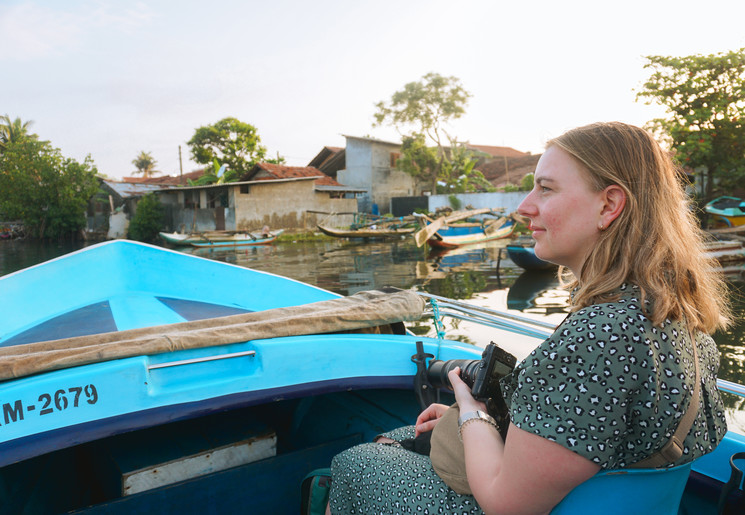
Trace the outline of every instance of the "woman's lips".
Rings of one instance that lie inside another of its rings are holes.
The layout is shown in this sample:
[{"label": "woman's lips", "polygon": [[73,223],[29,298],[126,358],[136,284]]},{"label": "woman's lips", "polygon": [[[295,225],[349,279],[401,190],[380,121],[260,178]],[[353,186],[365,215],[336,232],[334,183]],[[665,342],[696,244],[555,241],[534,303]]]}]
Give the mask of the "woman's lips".
[{"label": "woman's lips", "polygon": [[534,226],[532,222],[529,225],[528,229],[534,233],[539,232],[543,232],[546,231],[542,228]]}]

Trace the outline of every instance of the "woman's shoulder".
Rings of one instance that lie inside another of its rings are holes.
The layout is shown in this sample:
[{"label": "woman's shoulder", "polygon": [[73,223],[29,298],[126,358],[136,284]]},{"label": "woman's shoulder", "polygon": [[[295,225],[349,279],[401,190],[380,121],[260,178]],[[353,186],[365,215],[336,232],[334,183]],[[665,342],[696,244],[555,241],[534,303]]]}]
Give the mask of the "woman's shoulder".
[{"label": "woman's shoulder", "polygon": [[679,325],[668,320],[659,327],[655,327],[647,315],[651,309],[651,300],[643,296],[639,287],[633,284],[624,284],[606,295],[609,300],[580,308],[570,313],[565,320],[556,330],[569,332],[578,331],[585,331],[589,328],[599,327],[603,330],[618,329],[625,331],[635,328],[641,330],[654,332],[661,331],[677,331]]}]

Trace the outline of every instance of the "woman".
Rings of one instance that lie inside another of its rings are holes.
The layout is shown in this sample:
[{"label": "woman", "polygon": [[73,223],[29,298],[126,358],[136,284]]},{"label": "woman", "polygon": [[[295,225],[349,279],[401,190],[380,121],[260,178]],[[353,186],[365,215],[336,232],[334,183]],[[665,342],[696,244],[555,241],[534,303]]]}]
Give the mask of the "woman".
[{"label": "woman", "polygon": [[[556,263],[573,276],[570,316],[501,383],[511,420],[505,442],[493,424],[477,418],[461,426],[468,484],[474,496],[456,494],[436,476],[427,459],[399,447],[396,442],[412,433],[402,429],[383,436],[387,445],[364,444],[335,457],[330,502],[331,513],[404,513],[411,511],[481,513],[548,513],[570,490],[602,469],[625,468],[644,461],[665,446],[690,402],[696,378],[691,334],[695,334],[700,374],[700,392],[696,418],[684,442],[683,455],[667,465],[681,465],[713,450],[726,432],[723,407],[716,386],[718,351],[708,334],[728,323],[724,284],[702,252],[702,238],[670,158],[644,130],[621,123],[600,123],[572,130],[548,143],[535,171],[535,186],[517,210],[530,221],[538,257]],[[454,370],[449,374],[462,419],[485,409]],[[433,404],[416,419],[416,434],[433,430],[447,407]]]}]

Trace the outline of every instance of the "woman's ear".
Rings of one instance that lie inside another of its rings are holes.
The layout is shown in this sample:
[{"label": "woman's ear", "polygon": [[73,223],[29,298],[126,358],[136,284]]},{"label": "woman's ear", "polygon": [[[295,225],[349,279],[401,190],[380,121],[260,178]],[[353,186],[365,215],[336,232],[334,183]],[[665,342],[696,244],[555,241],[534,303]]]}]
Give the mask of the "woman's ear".
[{"label": "woman's ear", "polygon": [[603,198],[604,204],[601,213],[601,225],[607,228],[622,212],[626,204],[627,197],[625,191],[619,186],[614,184],[607,187],[603,191]]}]

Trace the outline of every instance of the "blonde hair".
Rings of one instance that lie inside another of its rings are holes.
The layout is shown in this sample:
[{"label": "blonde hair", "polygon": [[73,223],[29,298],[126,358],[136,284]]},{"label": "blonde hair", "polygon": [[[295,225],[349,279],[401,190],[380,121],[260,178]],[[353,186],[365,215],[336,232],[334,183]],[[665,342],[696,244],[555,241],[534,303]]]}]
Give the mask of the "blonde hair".
[{"label": "blonde hair", "polygon": [[571,130],[547,143],[547,147],[556,146],[569,154],[583,166],[592,187],[600,191],[613,184],[620,186],[626,194],[626,205],[621,213],[600,236],[584,263],[580,275],[571,286],[577,287],[573,297],[573,310],[613,299],[612,291],[626,281],[640,286],[643,298],[651,301],[648,316],[655,325],[659,325],[666,319],[687,321],[689,329],[710,333],[729,324],[729,311],[726,286],[712,259],[708,259],[704,252],[704,234],[699,227],[677,170],[670,157],[645,130],[619,122],[593,124]]}]

